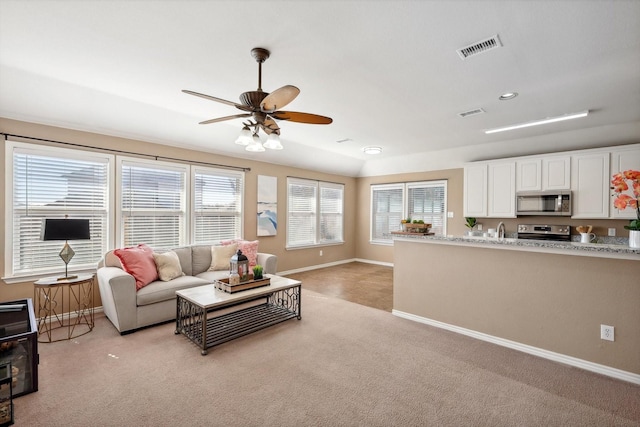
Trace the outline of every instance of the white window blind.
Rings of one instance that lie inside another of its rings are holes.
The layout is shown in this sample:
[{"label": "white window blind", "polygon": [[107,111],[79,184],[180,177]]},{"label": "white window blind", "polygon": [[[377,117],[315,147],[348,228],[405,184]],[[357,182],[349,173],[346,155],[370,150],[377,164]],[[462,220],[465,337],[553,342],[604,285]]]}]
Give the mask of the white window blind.
[{"label": "white window blind", "polygon": [[144,243],[154,248],[169,248],[178,246],[186,242],[185,221],[186,168],[155,162],[151,163],[123,160],[120,167],[121,197],[121,237],[123,246],[130,246]]},{"label": "white window blind", "polygon": [[411,183],[407,184],[408,191],[407,196],[408,208],[406,214],[414,220],[422,220],[426,223],[432,224],[431,231],[438,235],[442,235],[446,233],[446,181],[432,181],[434,182]]},{"label": "white window blind", "polygon": [[433,181],[377,185],[371,185],[371,241],[379,243],[392,243],[391,231],[401,230],[401,219],[422,220],[426,223],[432,223],[431,231],[439,235],[446,235],[447,191],[447,180]]},{"label": "white window blind", "polygon": [[390,232],[401,229],[400,223],[403,217],[404,203],[404,185],[400,184],[392,185],[375,185],[371,187],[371,210],[372,214],[371,223],[371,241],[387,242],[391,240]]},{"label": "white window blind", "polygon": [[58,255],[65,242],[42,241],[42,227],[44,218],[90,219],[90,240],[69,241],[76,254],[68,265],[70,271],[94,267],[107,249],[108,237],[108,198],[109,164],[111,156],[94,154],[72,150],[37,148],[28,148],[28,144],[8,143],[12,161],[11,169],[12,173],[7,182],[13,182],[6,201],[12,205],[12,216],[7,221],[7,238],[12,241],[11,260],[7,264],[6,276],[14,277],[62,271],[65,265]]},{"label": "white window blind", "polygon": [[340,184],[314,181],[295,178],[288,178],[287,183],[288,192],[287,215],[287,247],[302,247],[322,244],[343,243],[344,203],[344,185]]},{"label": "white window blind", "polygon": [[320,224],[319,243],[334,243],[343,241],[343,218],[344,196],[344,186],[339,184],[319,182],[320,196]]},{"label": "white window blind", "polygon": [[238,238],[242,238],[244,179],[244,173],[204,168],[194,168],[192,173],[193,187],[193,215],[194,243],[215,243],[222,240]]}]

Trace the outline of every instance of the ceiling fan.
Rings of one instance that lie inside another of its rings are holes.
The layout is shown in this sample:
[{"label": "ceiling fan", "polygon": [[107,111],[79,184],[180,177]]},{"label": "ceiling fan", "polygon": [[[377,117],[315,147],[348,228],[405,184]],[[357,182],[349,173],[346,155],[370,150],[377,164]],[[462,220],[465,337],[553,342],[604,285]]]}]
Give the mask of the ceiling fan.
[{"label": "ceiling fan", "polygon": [[[258,130],[262,129],[273,141],[280,133],[280,129],[276,122],[280,120],[311,124],[332,124],[332,119],[328,117],[309,113],[279,110],[296,98],[301,91],[296,87],[291,85],[286,85],[270,93],[263,91],[261,86],[262,70],[262,63],[270,57],[270,52],[263,48],[255,48],[251,50],[251,54],[258,64],[258,90],[245,92],[240,95],[240,103],[234,102],[208,95],[188,90],[181,90],[185,93],[236,107],[244,113],[211,119],[200,122],[200,124],[210,124],[240,118],[250,118],[247,122],[243,122],[243,132],[236,142],[242,145],[247,145],[247,151],[265,151],[255,145],[257,140],[259,145]],[[269,141],[264,145],[268,148],[282,149],[278,139],[277,144],[268,145]],[[254,149],[250,149],[252,143],[250,127],[253,129],[253,143]]]}]

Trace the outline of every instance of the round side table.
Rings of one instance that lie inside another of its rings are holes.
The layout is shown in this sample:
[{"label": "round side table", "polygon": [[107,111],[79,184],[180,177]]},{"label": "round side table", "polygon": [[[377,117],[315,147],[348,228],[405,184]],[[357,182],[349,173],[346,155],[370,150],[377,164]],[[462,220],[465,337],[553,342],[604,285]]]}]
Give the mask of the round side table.
[{"label": "round side table", "polygon": [[90,332],[94,326],[94,274],[80,274],[77,278],[60,280],[55,277],[46,277],[34,282],[34,305],[38,326],[38,342],[52,342],[72,339]]}]

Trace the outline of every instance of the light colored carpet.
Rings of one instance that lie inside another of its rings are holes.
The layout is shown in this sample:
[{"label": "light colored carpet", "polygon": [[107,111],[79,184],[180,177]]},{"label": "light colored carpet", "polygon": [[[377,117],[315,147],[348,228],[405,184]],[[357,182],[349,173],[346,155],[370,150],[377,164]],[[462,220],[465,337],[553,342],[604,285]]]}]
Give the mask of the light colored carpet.
[{"label": "light colored carpet", "polygon": [[303,290],[302,320],[291,320],[211,349],[206,357],[182,335],[175,335],[172,322],[120,336],[106,318],[99,314],[94,331],[74,340],[40,345],[39,391],[15,400],[16,426],[428,426],[640,426],[640,387],[396,317],[390,313]]}]

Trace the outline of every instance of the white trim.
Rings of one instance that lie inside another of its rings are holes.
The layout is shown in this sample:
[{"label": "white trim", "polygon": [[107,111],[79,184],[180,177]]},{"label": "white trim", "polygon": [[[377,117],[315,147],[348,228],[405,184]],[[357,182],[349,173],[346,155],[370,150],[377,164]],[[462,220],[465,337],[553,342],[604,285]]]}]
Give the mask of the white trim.
[{"label": "white trim", "polygon": [[277,272],[276,274],[280,276],[284,276],[301,272],[310,271],[327,267],[335,266],[348,263],[356,261],[354,259],[343,260],[339,261],[316,265],[290,270]]},{"label": "white trim", "polygon": [[345,264],[353,262],[359,262],[379,265],[393,267],[393,263],[389,263],[363,259],[353,258],[339,261],[316,265],[290,270],[278,272],[276,274],[281,276],[285,276],[289,274],[292,274],[309,271],[334,266]]},{"label": "white trim", "polygon": [[397,310],[392,310],[392,314],[399,317],[414,321],[450,331],[519,351],[536,356],[611,377],[636,384],[640,384],[640,375],[634,373],[603,365],[566,355],[539,348],[472,330],[415,315]]}]

